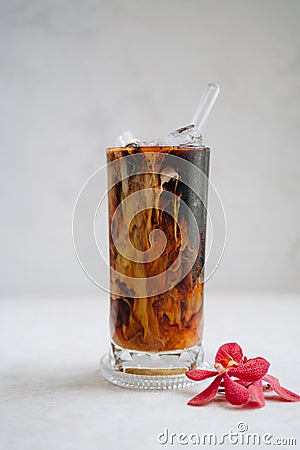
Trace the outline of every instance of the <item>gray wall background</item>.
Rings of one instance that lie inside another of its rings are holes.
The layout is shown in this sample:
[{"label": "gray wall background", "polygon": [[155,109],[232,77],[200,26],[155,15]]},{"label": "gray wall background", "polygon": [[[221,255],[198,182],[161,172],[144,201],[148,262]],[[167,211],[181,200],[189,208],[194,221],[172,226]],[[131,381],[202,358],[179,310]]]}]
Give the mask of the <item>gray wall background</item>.
[{"label": "gray wall background", "polygon": [[[209,290],[226,292],[243,291],[300,292],[300,255],[299,166],[300,60],[299,47],[300,2],[296,0],[225,1],[179,0],[149,1],[142,0],[112,1],[0,0],[1,184],[1,292],[3,296],[28,295],[99,295],[99,291],[85,276],[76,260],[72,245],[71,222],[74,203],[83,182],[105,162],[105,150],[123,130],[130,129],[143,139],[155,137],[190,122],[202,92],[209,81],[221,84],[221,95],[210,117],[204,134],[205,142],[213,149],[211,176],[222,198],[228,222],[227,246],[221,266],[209,282]],[[102,230],[106,236],[106,221]]]}]

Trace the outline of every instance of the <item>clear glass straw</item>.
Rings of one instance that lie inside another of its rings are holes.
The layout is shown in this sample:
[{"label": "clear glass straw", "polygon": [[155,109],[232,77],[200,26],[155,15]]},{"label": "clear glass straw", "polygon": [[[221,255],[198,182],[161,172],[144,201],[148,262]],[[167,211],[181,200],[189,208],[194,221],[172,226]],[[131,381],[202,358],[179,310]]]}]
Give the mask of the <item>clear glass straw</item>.
[{"label": "clear glass straw", "polygon": [[207,118],[218,96],[220,91],[220,87],[216,84],[213,83],[209,83],[207,88],[202,97],[196,112],[193,118],[192,122],[198,129],[201,134]]}]

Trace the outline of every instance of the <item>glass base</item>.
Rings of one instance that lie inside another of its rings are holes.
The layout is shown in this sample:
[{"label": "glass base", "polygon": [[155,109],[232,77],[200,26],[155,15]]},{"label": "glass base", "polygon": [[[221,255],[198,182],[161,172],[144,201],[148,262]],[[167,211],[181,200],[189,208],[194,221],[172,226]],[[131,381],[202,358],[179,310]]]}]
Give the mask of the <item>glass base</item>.
[{"label": "glass base", "polygon": [[153,353],[139,352],[123,349],[112,344],[112,354],[103,356],[100,363],[101,371],[104,377],[113,384],[129,389],[148,390],[160,390],[188,388],[197,383],[185,377],[186,371],[192,369],[208,369],[212,366],[204,361],[204,354],[202,345],[200,344],[192,348],[170,352]]}]

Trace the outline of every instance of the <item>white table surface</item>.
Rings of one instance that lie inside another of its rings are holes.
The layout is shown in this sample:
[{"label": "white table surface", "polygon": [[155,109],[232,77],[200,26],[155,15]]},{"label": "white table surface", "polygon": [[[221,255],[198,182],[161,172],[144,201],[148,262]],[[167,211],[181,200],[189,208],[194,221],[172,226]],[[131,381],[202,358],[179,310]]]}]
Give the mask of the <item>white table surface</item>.
[{"label": "white table surface", "polygon": [[[219,435],[231,431],[236,432],[238,422],[245,422],[248,426],[248,433],[270,433],[276,438],[296,438],[299,446],[299,404],[269,400],[263,409],[241,409],[228,406],[222,401],[215,401],[204,407],[190,407],[185,404],[196,393],[203,389],[200,385],[190,391],[140,392],[126,390],[112,385],[102,378],[98,370],[99,357],[107,351],[108,341],[108,299],[99,291],[99,299],[5,299],[0,302],[1,403],[0,408],[0,448],[4,450],[132,449],[153,450],[161,448],[198,448],[202,446],[175,444],[160,445],[157,436],[166,429],[171,433],[198,433],[215,433]],[[299,354],[297,346],[299,342],[299,298],[281,295],[216,296],[206,293],[206,323],[205,338],[206,348],[213,352],[225,341],[238,341],[248,356],[264,356],[272,363],[270,373],[280,378],[284,386],[299,391]],[[234,445],[228,443],[220,448],[243,448],[248,446]]]}]

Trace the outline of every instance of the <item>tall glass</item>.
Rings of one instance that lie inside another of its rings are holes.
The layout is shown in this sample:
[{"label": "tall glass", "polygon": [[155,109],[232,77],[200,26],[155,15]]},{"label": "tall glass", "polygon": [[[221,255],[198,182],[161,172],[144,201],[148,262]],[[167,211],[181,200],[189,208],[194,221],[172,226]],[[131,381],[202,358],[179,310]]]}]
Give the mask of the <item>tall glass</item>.
[{"label": "tall glass", "polygon": [[[111,342],[110,369],[103,373],[113,383],[126,387],[152,389],[176,388],[186,383],[184,374],[187,370],[198,367],[203,358],[202,344],[203,322],[203,270],[205,255],[206,225],[206,210],[210,149],[206,147],[128,146],[124,148],[108,148],[107,153],[109,188],[108,192],[109,216],[109,245],[111,273],[110,278],[110,320]],[[196,167],[203,176],[192,182],[198,186],[198,193],[191,187],[189,180],[196,177],[190,168]],[[123,164],[114,167],[116,161]]]}]

